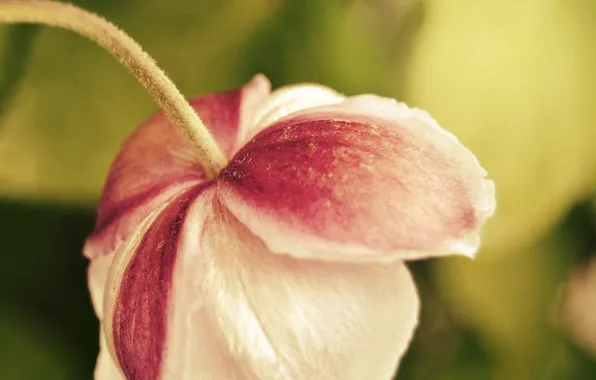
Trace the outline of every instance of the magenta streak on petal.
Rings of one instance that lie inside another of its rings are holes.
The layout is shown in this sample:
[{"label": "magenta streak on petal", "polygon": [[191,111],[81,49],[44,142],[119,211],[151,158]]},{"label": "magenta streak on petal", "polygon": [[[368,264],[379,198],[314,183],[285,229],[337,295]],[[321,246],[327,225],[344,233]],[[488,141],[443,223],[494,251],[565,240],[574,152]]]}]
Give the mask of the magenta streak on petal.
[{"label": "magenta streak on petal", "polygon": [[177,198],[158,217],[144,235],[125,271],[115,306],[113,320],[113,334],[115,351],[120,365],[128,380],[138,379],[149,380],[158,379],[161,371],[161,362],[165,347],[168,312],[170,307],[170,296],[174,266],[177,258],[177,251],[180,239],[180,234],[189,206],[201,192],[212,184],[208,183],[193,188]]},{"label": "magenta streak on petal", "polygon": [[334,118],[312,120],[302,117],[292,120],[284,120],[264,131],[244,147],[221,173],[219,182],[224,201],[228,190],[231,197],[237,197],[256,213],[267,215],[278,223],[301,233],[336,242],[359,244],[381,250],[416,250],[433,249],[450,240],[460,238],[475,227],[477,222],[465,179],[454,161],[430,142],[399,126],[388,126],[388,121],[370,118],[357,121]]},{"label": "magenta streak on petal", "polygon": [[153,210],[171,198],[179,195],[191,187],[200,184],[196,175],[189,175],[185,177],[181,177],[171,181],[168,185],[160,183],[139,194],[135,194],[124,200],[114,207],[107,210],[111,212],[98,216],[97,224],[94,233],[86,242],[84,252],[90,258],[109,253],[114,251],[119,243],[124,240],[131,228],[137,225]]},{"label": "magenta streak on petal", "polygon": [[[99,216],[96,228],[96,230],[102,230],[123,216],[141,205],[149,199],[156,197],[165,191],[169,187],[179,187],[185,185],[183,188],[195,185],[198,179],[196,175],[188,175],[185,177],[181,177],[171,180],[167,184],[160,183],[148,189],[141,193],[136,194],[131,197],[124,200],[116,207],[109,210],[110,212]],[[138,221],[134,224],[137,224],[141,221]]]}]

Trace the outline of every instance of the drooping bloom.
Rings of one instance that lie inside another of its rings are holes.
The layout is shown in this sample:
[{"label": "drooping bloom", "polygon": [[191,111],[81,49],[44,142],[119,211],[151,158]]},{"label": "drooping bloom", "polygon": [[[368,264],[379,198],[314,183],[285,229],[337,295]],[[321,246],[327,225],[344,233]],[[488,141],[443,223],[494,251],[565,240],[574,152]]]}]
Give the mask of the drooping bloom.
[{"label": "drooping bloom", "polygon": [[279,379],[313,380],[352,379],[389,379],[394,374],[416,327],[419,304],[416,288],[403,261],[457,253],[470,256],[477,250],[479,229],[494,209],[493,186],[472,154],[424,112],[372,95],[346,97],[319,85],[296,85],[271,92],[268,80],[260,74],[240,90],[204,96],[191,102],[230,160],[215,180],[206,180],[199,163],[173,127],[161,112],[140,127],[127,141],[112,166],[100,202],[96,229],[85,245],[85,255],[90,258],[89,283],[94,306],[101,323],[101,346],[95,379]]}]

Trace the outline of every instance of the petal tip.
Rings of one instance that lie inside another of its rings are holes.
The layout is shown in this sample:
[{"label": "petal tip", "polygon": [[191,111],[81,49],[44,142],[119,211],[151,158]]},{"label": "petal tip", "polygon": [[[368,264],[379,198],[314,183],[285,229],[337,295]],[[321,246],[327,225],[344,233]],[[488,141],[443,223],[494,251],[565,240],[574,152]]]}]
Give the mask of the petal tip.
[{"label": "petal tip", "polygon": [[480,199],[478,206],[479,211],[484,219],[486,219],[494,215],[496,208],[496,190],[495,185],[493,181],[488,179],[482,179],[482,189]]},{"label": "petal tip", "polygon": [[260,87],[266,90],[268,94],[271,90],[271,83],[267,76],[261,73],[256,73],[252,78],[247,84],[247,86],[251,86]]}]

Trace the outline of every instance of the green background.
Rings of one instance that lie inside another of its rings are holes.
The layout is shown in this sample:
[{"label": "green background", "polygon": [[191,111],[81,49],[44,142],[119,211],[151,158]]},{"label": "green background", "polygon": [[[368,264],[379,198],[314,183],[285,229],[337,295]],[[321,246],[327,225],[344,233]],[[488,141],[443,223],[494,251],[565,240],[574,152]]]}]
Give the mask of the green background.
[{"label": "green background", "polygon": [[[478,260],[444,259],[412,263],[422,299],[421,324],[397,379],[509,380],[596,379],[596,354],[575,342],[561,318],[563,287],[571,269],[585,265],[596,252],[596,122],[596,3],[592,0],[244,0],[89,0],[76,3],[107,17],[137,39],[187,96],[236,88],[261,71],[269,77],[275,87],[296,82],[320,82],[346,94],[375,93],[395,98],[425,109],[473,150],[497,186],[498,212],[487,226]],[[24,25],[0,27],[0,236],[2,260],[0,267],[0,379],[91,379],[97,348],[98,328],[86,290],[86,261],[80,254],[82,243],[93,227],[95,204],[112,158],[127,135],[156,110],[155,104],[124,68],[94,44],[74,34],[56,29]],[[596,329],[596,298],[591,316]]]}]

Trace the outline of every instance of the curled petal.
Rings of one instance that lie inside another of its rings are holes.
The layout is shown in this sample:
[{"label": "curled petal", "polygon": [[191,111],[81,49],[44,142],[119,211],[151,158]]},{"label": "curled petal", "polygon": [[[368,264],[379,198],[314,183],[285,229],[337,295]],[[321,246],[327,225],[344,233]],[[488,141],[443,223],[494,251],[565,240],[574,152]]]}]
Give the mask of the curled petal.
[{"label": "curled petal", "polygon": [[494,194],[492,182],[484,179],[485,173],[471,152],[459,143],[455,137],[441,129],[428,114],[388,99],[366,95],[348,99],[340,104],[309,109],[290,115],[264,130],[239,151],[218,178],[218,189],[222,200],[234,215],[275,252],[326,260],[415,259],[435,255],[454,253],[473,255],[479,243],[477,231],[494,209]]},{"label": "curled petal", "polygon": [[[113,342],[111,330],[115,298],[118,293],[123,274],[129,261],[136,250],[143,235],[164,207],[154,211],[139,225],[130,233],[127,240],[119,246],[116,252],[98,256],[92,259],[88,269],[88,284],[93,306],[100,323],[100,343],[99,352],[94,373],[94,380],[116,380],[125,378],[115,358]],[[111,333],[106,333],[106,329]]]},{"label": "curled petal", "polygon": [[154,220],[148,220],[149,226],[124,244],[114,259],[106,284],[109,293],[104,296],[104,317],[103,324],[108,345],[119,366],[127,379],[159,379],[163,370],[163,361],[167,344],[168,325],[172,314],[174,273],[179,257],[179,248],[182,237],[181,231],[187,216],[189,207],[204,190],[207,185],[189,190],[174,200],[157,215]]},{"label": "curled petal", "polygon": [[[112,252],[149,213],[191,187],[201,183],[205,180],[202,168],[193,153],[164,114],[160,112],[143,125],[128,139],[112,165],[101,197],[95,231],[85,245],[84,252],[87,257],[95,257]],[[256,111],[270,93],[270,83],[263,75],[257,75],[254,79],[238,91],[207,95],[192,101],[191,104],[211,131],[224,151],[231,156],[237,148],[240,140],[246,135],[252,126]]]}]

